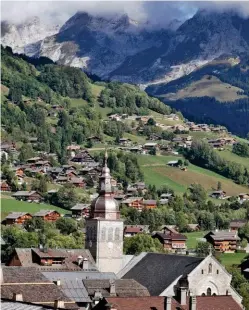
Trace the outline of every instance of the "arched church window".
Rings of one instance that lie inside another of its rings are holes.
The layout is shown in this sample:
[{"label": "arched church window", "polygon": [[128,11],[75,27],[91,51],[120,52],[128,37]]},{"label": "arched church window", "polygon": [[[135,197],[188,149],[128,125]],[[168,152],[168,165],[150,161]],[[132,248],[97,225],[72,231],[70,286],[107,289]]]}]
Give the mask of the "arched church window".
[{"label": "arched church window", "polygon": [[202,296],[206,296],[206,294],[204,293],[202,293]]},{"label": "arched church window", "polygon": [[216,296],[216,294],[214,293],[211,295]]},{"label": "arched church window", "polygon": [[204,274],[204,270],[202,268],[201,273]]},{"label": "arched church window", "polygon": [[108,241],[113,241],[113,228],[110,227],[108,230]]},{"label": "arched church window", "polygon": [[104,241],[106,240],[106,229],[104,226],[101,231],[101,240]]},{"label": "arched church window", "polygon": [[217,274],[219,274],[219,270],[217,268]]},{"label": "arched church window", "polygon": [[117,228],[115,228],[115,237],[114,235],[115,241],[119,241],[120,235],[120,230],[117,226]]},{"label": "arched church window", "polygon": [[208,288],[207,291],[207,296],[211,296],[211,288]]},{"label": "arched church window", "polygon": [[210,262],[208,269],[208,273],[212,273],[212,264]]}]

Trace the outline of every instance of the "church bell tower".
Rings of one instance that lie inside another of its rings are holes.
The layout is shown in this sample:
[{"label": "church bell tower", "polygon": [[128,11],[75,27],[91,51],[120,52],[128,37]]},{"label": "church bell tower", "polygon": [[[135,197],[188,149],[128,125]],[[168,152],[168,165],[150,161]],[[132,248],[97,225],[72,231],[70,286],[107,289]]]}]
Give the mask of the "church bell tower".
[{"label": "church bell tower", "polygon": [[107,151],[105,154],[105,160],[99,180],[99,195],[91,204],[90,217],[86,221],[86,247],[91,253],[96,262],[98,269],[102,272],[113,272],[117,273],[122,267],[123,253],[123,220],[120,219],[120,213],[118,203],[113,197],[110,170],[107,165]]}]

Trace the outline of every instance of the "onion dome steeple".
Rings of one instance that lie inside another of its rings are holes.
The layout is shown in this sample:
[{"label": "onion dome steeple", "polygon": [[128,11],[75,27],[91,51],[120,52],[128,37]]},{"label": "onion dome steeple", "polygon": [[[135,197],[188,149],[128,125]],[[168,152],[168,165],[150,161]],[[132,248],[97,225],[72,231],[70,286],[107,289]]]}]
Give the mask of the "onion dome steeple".
[{"label": "onion dome steeple", "polygon": [[111,183],[111,179],[110,170],[107,165],[107,161],[108,157],[107,152],[106,150],[105,155],[104,163],[99,180],[99,195],[96,199],[92,201],[90,217],[93,218],[100,218],[111,219],[115,220],[120,218],[120,215],[118,203],[113,197],[113,195]]}]

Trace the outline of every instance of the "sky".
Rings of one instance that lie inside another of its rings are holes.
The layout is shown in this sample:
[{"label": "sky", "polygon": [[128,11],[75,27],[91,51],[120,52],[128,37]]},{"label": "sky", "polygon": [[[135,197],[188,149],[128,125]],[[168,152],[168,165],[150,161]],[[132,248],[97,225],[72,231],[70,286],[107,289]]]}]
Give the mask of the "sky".
[{"label": "sky", "polygon": [[29,1],[1,1],[1,20],[7,20],[17,24],[35,16],[39,16],[40,18],[48,23],[57,24],[61,25],[74,14],[78,11],[85,11],[91,14],[103,16],[109,15],[126,13],[131,18],[141,22],[149,21],[153,25],[167,26],[172,20],[177,19],[183,21],[194,15],[197,10],[203,8],[215,11],[225,11],[231,9],[236,10],[242,17],[249,17],[249,1],[227,1],[171,1],[112,1]]}]

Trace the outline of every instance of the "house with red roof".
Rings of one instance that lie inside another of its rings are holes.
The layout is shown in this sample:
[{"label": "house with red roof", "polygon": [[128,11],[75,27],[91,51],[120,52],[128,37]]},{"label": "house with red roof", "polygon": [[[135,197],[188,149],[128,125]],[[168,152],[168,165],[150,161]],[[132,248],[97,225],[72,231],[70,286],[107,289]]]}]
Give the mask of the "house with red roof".
[{"label": "house with red roof", "polygon": [[212,310],[229,310],[227,309],[235,310],[239,310],[243,309],[241,305],[236,302],[229,294],[224,296],[200,296],[196,297],[194,296],[186,298],[182,296],[180,298],[176,298],[159,296],[137,297],[107,297],[102,299],[92,310],[107,310],[105,309],[114,310]]}]

